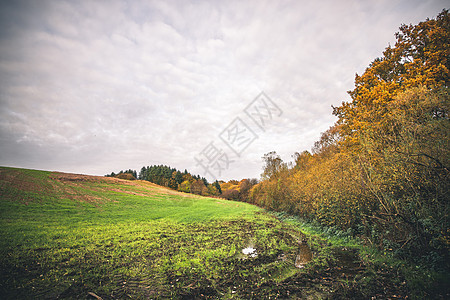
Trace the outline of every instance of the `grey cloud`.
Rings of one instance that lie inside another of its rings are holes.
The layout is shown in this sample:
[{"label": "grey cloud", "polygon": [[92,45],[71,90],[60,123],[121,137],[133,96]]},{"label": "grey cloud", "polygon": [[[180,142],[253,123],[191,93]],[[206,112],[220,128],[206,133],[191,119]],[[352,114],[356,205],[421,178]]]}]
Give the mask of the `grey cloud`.
[{"label": "grey cloud", "polygon": [[257,177],[260,173],[260,158],[266,151],[277,150],[287,160],[293,152],[309,149],[322,132],[334,122],[330,107],[348,99],[346,91],[352,88],[355,72],[361,72],[394,38],[394,33],[401,23],[414,23],[437,14],[444,6],[445,2],[431,1],[336,2],[286,1],[282,2],[264,1],[151,1],[79,1],[14,1],[0,3],[0,164],[94,174],[103,174],[120,169],[135,168],[155,163],[196,170],[194,158],[210,141],[217,141],[219,133],[263,90],[285,111],[246,151],[238,162],[224,174],[222,178]]}]

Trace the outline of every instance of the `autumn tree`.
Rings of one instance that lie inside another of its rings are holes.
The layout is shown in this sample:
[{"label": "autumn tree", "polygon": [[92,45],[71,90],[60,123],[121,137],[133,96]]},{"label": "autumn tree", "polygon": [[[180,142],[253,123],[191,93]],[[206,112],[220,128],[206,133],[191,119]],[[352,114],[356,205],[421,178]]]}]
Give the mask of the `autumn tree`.
[{"label": "autumn tree", "polygon": [[191,187],[192,183],[188,180],[185,180],[179,185],[178,190],[182,192],[189,193],[191,192]]},{"label": "autumn tree", "polygon": [[192,183],[191,188],[191,193],[198,194],[196,195],[201,195],[205,192],[204,189],[206,188],[203,181],[201,179],[197,179]]},{"label": "autumn tree", "polygon": [[423,86],[430,89],[448,86],[450,65],[450,23],[448,10],[443,10],[435,19],[427,20],[416,25],[404,25],[400,27],[400,32],[397,33],[395,46],[386,48],[382,57],[374,60],[361,76],[356,75],[355,82],[355,88],[348,93],[353,101],[341,103],[342,105],[334,108],[334,114],[339,118],[337,123],[340,127],[340,134],[343,138],[343,143],[347,146],[360,146],[359,138],[361,133],[370,128],[376,127],[385,128],[390,126],[386,116],[389,112],[389,103],[400,93],[409,88]]},{"label": "autumn tree", "polygon": [[[448,192],[450,148],[450,127],[449,114],[450,106],[448,88],[442,88],[431,91],[424,87],[409,89],[402,93],[398,94],[390,104],[390,112],[385,117],[392,126],[382,129],[374,127],[365,131],[362,135],[362,150],[358,156],[366,185],[378,204],[378,211],[372,211],[372,223],[382,232],[389,232],[390,239],[398,243],[407,243],[409,247],[402,247],[416,252],[418,247],[425,248],[431,244],[439,248],[444,247],[444,241],[450,240],[450,236],[447,231],[449,223]],[[411,236],[415,238],[415,243],[411,243]]]},{"label": "autumn tree", "polygon": [[287,168],[287,166],[280,157],[275,151],[274,151],[264,154],[262,158],[264,162],[263,173],[261,174],[261,178],[269,180],[275,178],[279,173]]}]

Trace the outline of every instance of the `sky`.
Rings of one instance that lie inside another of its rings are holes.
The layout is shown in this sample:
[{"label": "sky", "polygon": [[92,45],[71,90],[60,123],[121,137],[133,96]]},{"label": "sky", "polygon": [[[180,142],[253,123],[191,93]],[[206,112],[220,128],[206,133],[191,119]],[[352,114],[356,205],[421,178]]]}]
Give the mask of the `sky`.
[{"label": "sky", "polygon": [[434,17],[449,5],[446,1],[417,0],[345,1],[121,1],[30,1],[0,1],[0,165],[6,166],[97,175],[162,164],[205,176],[208,180],[223,179],[259,178],[263,168],[262,155],[274,150],[286,161],[290,161],[294,153],[310,149],[321,134],[336,121],[331,108],[351,99],[346,92],[353,89],[355,73],[361,74],[375,58],[380,57],[387,46],[395,44],[395,34],[401,24],[414,24]]}]

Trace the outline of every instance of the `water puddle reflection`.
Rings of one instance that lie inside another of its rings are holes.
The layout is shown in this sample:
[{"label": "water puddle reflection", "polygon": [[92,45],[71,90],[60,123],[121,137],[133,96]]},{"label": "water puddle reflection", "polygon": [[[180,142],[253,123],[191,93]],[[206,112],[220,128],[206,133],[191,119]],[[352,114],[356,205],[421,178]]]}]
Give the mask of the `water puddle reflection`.
[{"label": "water puddle reflection", "polygon": [[257,252],[255,248],[251,247],[247,247],[242,250],[242,252],[244,255],[248,255],[250,257],[255,257],[257,256]]},{"label": "water puddle reflection", "polygon": [[299,252],[296,257],[295,262],[295,267],[299,268],[303,268],[306,264],[312,260],[313,256],[313,254],[310,248],[306,242],[304,241],[303,241],[299,243]]},{"label": "water puddle reflection", "polygon": [[253,258],[257,257],[257,251],[254,244],[252,237],[246,244],[246,247],[242,249],[242,251],[238,254],[238,258],[242,259]]}]

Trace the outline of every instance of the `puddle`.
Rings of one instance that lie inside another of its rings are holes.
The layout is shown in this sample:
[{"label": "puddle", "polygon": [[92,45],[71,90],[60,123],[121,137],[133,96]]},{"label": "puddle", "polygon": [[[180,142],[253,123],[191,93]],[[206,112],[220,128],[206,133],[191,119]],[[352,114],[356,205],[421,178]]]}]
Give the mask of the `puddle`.
[{"label": "puddle", "polygon": [[303,268],[306,264],[312,260],[313,256],[313,254],[310,248],[306,242],[302,242],[300,243],[299,244],[299,252],[295,260],[295,267],[299,268]]},{"label": "puddle", "polygon": [[257,257],[257,250],[254,245],[253,239],[251,237],[250,240],[246,243],[246,247],[242,249],[240,253],[238,254],[238,258],[242,259],[253,258]]},{"label": "puddle", "polygon": [[257,252],[255,248],[251,247],[247,247],[247,248],[242,249],[242,253],[245,255],[249,256],[250,257],[255,257],[257,256]]}]

